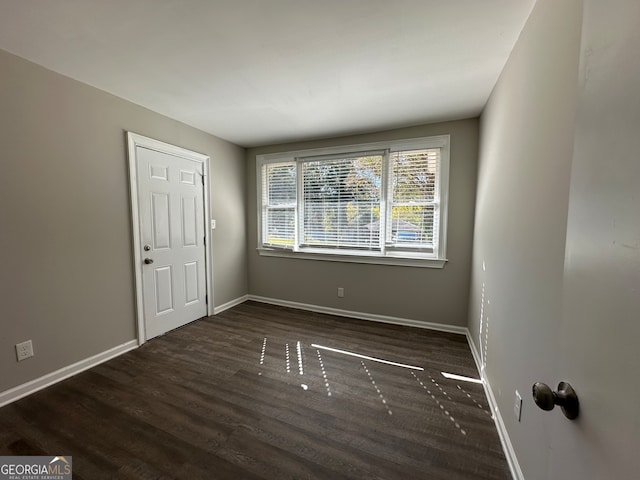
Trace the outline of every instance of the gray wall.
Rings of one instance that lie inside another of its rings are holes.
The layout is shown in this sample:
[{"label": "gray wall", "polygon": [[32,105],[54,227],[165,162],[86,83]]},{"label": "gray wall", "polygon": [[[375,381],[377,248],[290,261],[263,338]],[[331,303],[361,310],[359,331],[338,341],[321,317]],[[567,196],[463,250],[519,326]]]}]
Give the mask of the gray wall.
[{"label": "gray wall", "polygon": [[[394,130],[372,134],[248,149],[247,154],[249,292],[253,295],[363,313],[370,313],[414,320],[461,326],[465,326],[467,321],[470,262],[477,163],[478,119],[459,121]],[[437,135],[451,134],[449,212],[447,256],[449,261],[443,269],[375,265],[267,257],[259,256],[257,250],[256,175],[256,155],[291,150]],[[337,287],[345,287],[345,297],[340,299],[336,295]]]},{"label": "gray wall", "polygon": [[[547,478],[548,451],[545,446],[550,428],[559,415],[540,415],[531,398],[531,385],[536,381],[548,381],[551,385],[555,379],[555,343],[561,315],[563,270],[570,175],[573,147],[582,10],[582,0],[538,0],[481,117],[478,181],[469,319],[469,326],[474,343],[483,356],[485,374],[491,385],[521,466],[527,479]],[[513,412],[516,388],[524,399],[521,424],[516,422]]]},{"label": "gray wall", "polygon": [[[0,392],[101,352],[135,338],[134,290],[125,131],[131,131],[206,154],[211,157],[212,214],[219,227],[213,232],[214,296],[216,306],[246,295],[245,168],[244,149],[6,53],[0,50],[0,143],[2,150],[0,169]],[[14,344],[28,339],[33,339],[35,357],[19,363],[15,359]]]}]

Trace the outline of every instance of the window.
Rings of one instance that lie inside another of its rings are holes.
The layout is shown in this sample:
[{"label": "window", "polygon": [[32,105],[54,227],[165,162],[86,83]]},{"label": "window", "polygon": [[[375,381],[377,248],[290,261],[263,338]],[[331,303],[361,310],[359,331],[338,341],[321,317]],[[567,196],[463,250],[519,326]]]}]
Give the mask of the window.
[{"label": "window", "polygon": [[259,248],[260,254],[332,260],[442,267],[445,261],[447,187],[448,183],[449,136],[442,136],[401,141],[261,155],[257,157],[259,230]]},{"label": "window", "polygon": [[262,177],[263,193],[263,237],[262,242],[263,246],[293,248],[295,240],[296,185],[296,165],[292,162],[287,163],[277,163],[265,165]]}]

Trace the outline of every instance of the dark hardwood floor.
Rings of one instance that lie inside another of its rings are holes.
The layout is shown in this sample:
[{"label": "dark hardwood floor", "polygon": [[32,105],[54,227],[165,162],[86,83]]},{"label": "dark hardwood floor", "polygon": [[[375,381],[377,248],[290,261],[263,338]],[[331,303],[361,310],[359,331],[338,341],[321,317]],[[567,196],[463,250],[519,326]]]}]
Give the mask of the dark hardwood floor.
[{"label": "dark hardwood floor", "polygon": [[[441,371],[477,379],[478,374],[464,336],[356,320],[248,302],[213,317],[202,319],[147,343],[142,347],[0,409],[0,455],[72,455],[74,479],[171,479],[509,479],[510,475],[481,384],[445,378]],[[407,368],[330,350],[326,347],[421,368]]]}]

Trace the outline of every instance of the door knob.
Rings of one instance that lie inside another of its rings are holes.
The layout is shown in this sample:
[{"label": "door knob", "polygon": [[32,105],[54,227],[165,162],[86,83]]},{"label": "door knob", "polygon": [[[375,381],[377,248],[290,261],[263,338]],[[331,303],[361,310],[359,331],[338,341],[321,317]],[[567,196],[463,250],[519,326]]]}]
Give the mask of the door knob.
[{"label": "door knob", "polygon": [[145,258],[144,261],[145,264],[152,264],[154,262],[153,259],[149,258]]},{"label": "door knob", "polygon": [[149,251],[151,250],[151,246],[149,245],[144,245],[143,249],[145,250],[143,251]]},{"label": "door knob", "polygon": [[556,404],[560,406],[564,415],[570,419],[576,419],[579,413],[579,403],[577,395],[571,385],[565,382],[560,382],[557,391],[553,391],[549,386],[543,383],[537,382],[532,386],[532,392],[535,403],[542,409],[546,411],[553,410]]}]

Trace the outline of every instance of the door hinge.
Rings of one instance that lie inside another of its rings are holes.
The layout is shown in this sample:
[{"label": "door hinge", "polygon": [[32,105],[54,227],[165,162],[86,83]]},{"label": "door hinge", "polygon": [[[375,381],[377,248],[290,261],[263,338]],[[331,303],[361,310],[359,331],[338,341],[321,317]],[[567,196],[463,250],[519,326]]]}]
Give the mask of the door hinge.
[{"label": "door hinge", "polygon": [[205,183],[205,178],[203,174],[201,177],[202,181],[202,184],[204,187]]},{"label": "door hinge", "polygon": [[209,305],[208,304],[208,294],[205,294],[205,304]]}]

